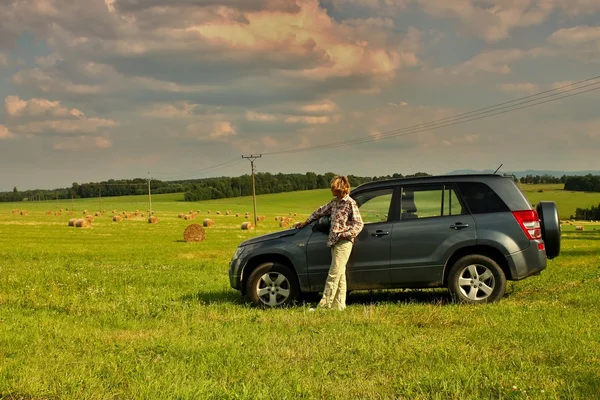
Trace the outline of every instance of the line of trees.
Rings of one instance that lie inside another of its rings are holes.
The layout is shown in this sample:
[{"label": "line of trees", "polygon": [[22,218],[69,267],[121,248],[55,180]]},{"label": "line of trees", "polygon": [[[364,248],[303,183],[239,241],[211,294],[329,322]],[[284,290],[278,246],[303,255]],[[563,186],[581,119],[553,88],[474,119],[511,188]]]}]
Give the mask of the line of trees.
[{"label": "line of trees", "polygon": [[[332,173],[318,174],[311,172],[304,174],[283,174],[259,173],[255,174],[255,184],[256,194],[265,194],[329,188],[331,179],[336,175]],[[201,181],[190,183],[185,195],[185,201],[195,201],[252,195],[252,179],[250,175],[245,175],[233,178],[226,177],[205,179]],[[351,186],[355,187],[366,182],[403,177],[402,174],[396,173],[392,175],[368,177],[361,177],[353,175],[348,176]],[[409,176],[430,176],[430,174],[420,172]]]},{"label": "line of trees", "polygon": [[523,184],[554,184],[565,183],[568,177],[565,175],[557,177],[551,175],[545,174],[543,175],[527,175],[519,179],[519,182]]},{"label": "line of trees", "polygon": [[[148,180],[141,178],[84,183],[80,184],[76,182],[69,188],[46,190],[41,189],[20,191],[15,187],[12,192],[0,192],[0,202],[40,201],[51,200],[62,200],[74,198],[89,198],[137,195],[143,195],[148,193]],[[169,181],[151,180],[151,190],[152,194],[177,193],[184,193],[185,201],[193,201],[234,197],[252,195],[252,179],[250,174],[237,177],[223,177],[199,179],[195,180]],[[318,174],[311,172],[304,174],[283,174],[259,173],[255,174],[256,194],[262,194],[328,188],[334,173]],[[396,173],[392,175],[368,177],[349,176],[350,183],[353,187],[369,181],[403,177]],[[429,174],[420,172],[411,176],[428,176]]]},{"label": "line of trees", "polygon": [[[20,192],[16,187],[11,192],[0,192],[0,202],[40,201],[79,198],[89,198],[137,195],[143,195],[148,193],[148,180],[141,178],[84,183],[73,183],[71,187],[51,190],[28,190]],[[174,193],[184,193],[185,201],[194,201],[226,198],[252,195],[252,182],[250,174],[237,177],[222,177],[177,181],[169,181],[151,180],[151,190],[153,194]],[[312,172],[308,172],[304,174],[286,174],[256,173],[255,178],[256,194],[276,193],[327,188],[334,173],[317,174]],[[565,183],[565,190],[580,191],[591,191],[600,192],[600,176],[594,176],[590,174],[585,176],[563,176],[559,178],[548,175],[536,176],[528,175],[519,179],[520,183]],[[367,177],[349,175],[350,184],[354,187],[367,182],[403,177],[403,174],[395,173],[391,175]],[[407,176],[429,176],[430,174],[421,172]],[[518,179],[513,176],[514,181]]]},{"label": "line of trees", "polygon": [[576,208],[575,216],[571,216],[571,219],[582,220],[600,220],[600,204],[596,207],[597,206],[593,206],[590,208]]},{"label": "line of trees", "polygon": [[566,179],[564,190],[577,191],[600,192],[600,176],[595,176],[590,174],[583,176],[571,176]]}]

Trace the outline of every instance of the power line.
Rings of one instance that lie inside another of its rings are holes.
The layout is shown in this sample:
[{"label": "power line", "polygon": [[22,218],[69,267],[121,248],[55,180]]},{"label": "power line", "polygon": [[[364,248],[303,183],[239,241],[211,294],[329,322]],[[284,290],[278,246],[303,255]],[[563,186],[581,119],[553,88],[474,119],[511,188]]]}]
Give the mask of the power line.
[{"label": "power line", "polygon": [[197,173],[201,173],[207,170],[218,169],[217,167],[220,167],[233,162],[236,161],[236,163],[240,161],[238,156],[237,158],[237,156],[233,158],[221,163],[199,169],[183,171],[175,172],[151,172],[152,175],[177,175]]},{"label": "power line", "polygon": [[[395,137],[405,136],[413,134],[461,124],[486,118],[493,116],[507,113],[538,105],[555,101],[565,98],[571,97],[591,91],[600,90],[600,86],[596,88],[590,89],[581,92],[563,96],[545,101],[516,108],[485,115],[460,121],[451,121],[445,124],[436,125],[413,129],[409,131],[391,131],[386,134],[383,134],[376,137],[364,137],[356,140],[351,143],[346,142],[334,143],[328,145],[324,145],[318,148],[320,150],[359,144]],[[292,153],[311,150],[318,150],[311,148],[307,148],[305,149],[299,149],[296,151],[290,151],[287,153]]]},{"label": "power line", "polygon": [[[600,87],[579,91],[585,88],[600,85],[600,82],[592,83],[542,97],[538,96],[548,93],[555,92],[564,88],[599,79],[599,76],[598,76],[528,96],[523,97],[491,106],[425,123],[385,132],[375,137],[371,136],[365,136],[348,140],[313,146],[297,149],[292,149],[263,153],[263,155],[270,155],[289,154],[308,151],[334,148],[376,141],[393,137],[404,136],[420,132],[456,125],[535,106],[593,91],[600,89]],[[566,95],[563,94],[578,90],[579,92]],[[522,101],[536,97],[534,100]],[[547,98],[551,98],[549,100],[539,101]]]},{"label": "power line", "polygon": [[225,163],[220,164],[204,169],[199,172],[191,173],[187,172],[182,175],[172,177],[168,177],[169,181],[174,181],[185,180],[189,179],[196,178],[200,175],[206,174],[215,171],[232,167],[244,161],[238,158],[240,157],[236,157],[235,162],[231,163],[230,161],[228,165]]}]

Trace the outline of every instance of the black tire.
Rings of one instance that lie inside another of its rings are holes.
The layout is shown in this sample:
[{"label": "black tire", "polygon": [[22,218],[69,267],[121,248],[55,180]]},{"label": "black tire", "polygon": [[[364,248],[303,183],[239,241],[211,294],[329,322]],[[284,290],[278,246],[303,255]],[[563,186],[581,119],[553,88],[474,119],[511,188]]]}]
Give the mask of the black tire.
[{"label": "black tire", "polygon": [[494,260],[488,257],[481,255],[470,255],[460,258],[451,268],[448,277],[448,287],[455,301],[474,304],[495,302],[503,297],[506,289],[506,278],[504,272]]},{"label": "black tire", "polygon": [[560,254],[561,242],[561,229],[557,206],[554,202],[546,201],[540,201],[536,208],[541,224],[542,237],[544,241],[546,252],[547,259],[552,259],[556,257]]},{"label": "black tire", "polygon": [[246,288],[246,292],[249,300],[256,306],[266,308],[272,308],[285,306],[294,302],[298,299],[299,291],[299,287],[296,276],[293,270],[285,265],[274,262],[268,262],[260,265],[251,273],[247,281]]}]

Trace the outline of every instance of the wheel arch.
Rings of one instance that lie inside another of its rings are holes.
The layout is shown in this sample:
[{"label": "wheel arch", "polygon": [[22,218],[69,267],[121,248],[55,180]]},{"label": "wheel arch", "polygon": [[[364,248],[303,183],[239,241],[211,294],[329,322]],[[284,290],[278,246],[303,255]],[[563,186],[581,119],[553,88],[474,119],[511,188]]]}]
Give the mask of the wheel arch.
[{"label": "wheel arch", "polygon": [[444,267],[443,280],[444,287],[448,284],[448,278],[449,272],[454,263],[464,256],[471,255],[480,255],[488,257],[495,261],[501,268],[505,275],[507,280],[512,280],[512,275],[511,270],[507,260],[504,256],[501,251],[491,246],[481,245],[475,245],[461,248],[454,252],[448,259]]},{"label": "wheel arch", "polygon": [[249,259],[242,271],[241,278],[241,294],[246,296],[246,288],[247,282],[249,277],[256,268],[261,265],[268,262],[279,263],[288,267],[294,272],[294,277],[299,286],[299,281],[297,272],[293,264],[289,258],[281,254],[273,253],[269,253],[265,254],[261,254]]}]

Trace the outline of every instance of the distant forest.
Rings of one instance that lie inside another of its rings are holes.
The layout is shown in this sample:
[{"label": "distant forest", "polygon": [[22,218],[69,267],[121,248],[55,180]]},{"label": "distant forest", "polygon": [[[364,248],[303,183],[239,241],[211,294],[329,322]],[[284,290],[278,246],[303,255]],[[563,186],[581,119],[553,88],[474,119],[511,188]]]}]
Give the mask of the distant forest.
[{"label": "distant forest", "polygon": [[[0,202],[40,201],[62,199],[107,197],[137,195],[143,195],[148,193],[148,180],[140,178],[84,183],[73,183],[71,187],[58,189],[46,190],[41,189],[20,191],[16,187],[10,192],[0,192]],[[151,194],[178,193],[185,193],[184,197],[186,201],[194,201],[227,198],[252,195],[252,179],[250,174],[237,177],[222,177],[177,181],[170,181],[150,180]],[[303,174],[283,174],[259,173],[255,174],[255,182],[256,194],[264,194],[328,188],[330,181],[335,174],[331,172],[320,174],[309,172]],[[536,176],[528,175],[519,179],[513,176],[514,180],[524,184],[555,184],[564,183],[565,190],[580,191],[600,192],[600,176],[589,175],[583,176],[563,176],[559,178],[549,175]],[[383,176],[363,177],[348,175],[352,188],[368,182],[396,178],[407,177],[432,176],[428,173],[420,172],[415,174],[405,176],[399,173]]]},{"label": "distant forest", "polygon": [[[66,188],[47,190],[32,190],[20,191],[15,187],[12,192],[0,192],[0,202],[39,201],[61,199],[109,197],[148,194],[148,179],[137,178],[131,180],[127,179],[85,183],[73,183],[70,188]],[[252,178],[250,174],[237,177],[221,177],[192,180],[170,181],[150,180],[151,194],[178,193],[185,193],[185,201],[194,201],[227,198],[252,195]],[[256,194],[263,194],[329,188],[331,179],[336,175],[332,172],[321,174],[309,172],[305,174],[283,174],[259,173],[255,174],[255,186]],[[353,188],[367,182],[404,177],[396,173],[392,175],[368,177],[348,176]],[[409,176],[429,176],[430,174],[420,172]]]}]

